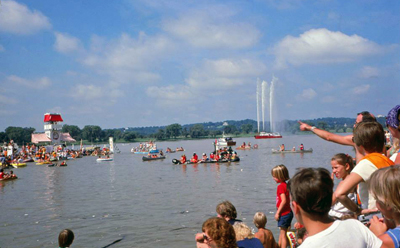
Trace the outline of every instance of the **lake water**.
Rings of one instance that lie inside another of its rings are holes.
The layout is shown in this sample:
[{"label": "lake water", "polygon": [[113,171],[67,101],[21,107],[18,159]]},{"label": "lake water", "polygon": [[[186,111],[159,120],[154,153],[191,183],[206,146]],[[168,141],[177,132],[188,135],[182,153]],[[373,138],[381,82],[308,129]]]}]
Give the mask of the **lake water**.
[{"label": "lake water", "polygon": [[[276,185],[270,173],[272,167],[279,164],[287,165],[291,177],[299,167],[324,167],[330,170],[330,159],[335,154],[341,152],[354,156],[353,148],[330,143],[312,135],[285,136],[281,139],[259,140],[252,138],[236,138],[237,145],[249,142],[259,145],[259,150],[237,151],[241,158],[239,163],[221,164],[176,165],[171,162],[173,158],[179,158],[182,152],[168,154],[164,161],[155,161],[143,162],[141,154],[131,154],[130,149],[139,144],[116,144],[122,153],[116,154],[113,162],[96,162],[96,157],[86,157],[68,161],[68,167],[50,167],[29,163],[27,167],[13,170],[20,179],[12,181],[0,182],[0,200],[1,204],[0,225],[0,247],[58,247],[58,233],[65,228],[72,229],[76,235],[72,247],[104,247],[117,240],[123,239],[109,247],[195,247],[194,235],[201,230],[202,223],[209,217],[216,216],[215,207],[221,201],[230,200],[238,210],[238,218],[243,220],[250,228],[255,228],[252,222],[255,212],[262,211],[266,214],[268,219],[267,228],[271,229],[277,240],[278,236],[277,222],[274,220]],[[182,147],[186,149],[185,154],[189,157],[195,152],[200,155],[204,152],[208,154],[213,150],[212,139],[192,141],[157,142],[160,149]],[[307,148],[313,148],[314,152],[305,154],[271,154],[271,148],[277,149],[282,142],[288,148],[302,144]]]}]

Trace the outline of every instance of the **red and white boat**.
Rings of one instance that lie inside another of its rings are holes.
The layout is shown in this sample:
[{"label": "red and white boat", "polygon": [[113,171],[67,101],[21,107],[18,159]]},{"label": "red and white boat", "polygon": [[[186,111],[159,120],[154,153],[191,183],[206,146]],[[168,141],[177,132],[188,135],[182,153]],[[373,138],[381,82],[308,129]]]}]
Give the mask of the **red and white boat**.
[{"label": "red and white boat", "polygon": [[282,138],[282,135],[280,133],[276,132],[272,133],[265,132],[261,132],[259,133],[254,136],[256,140],[257,139],[265,139],[278,138]]}]

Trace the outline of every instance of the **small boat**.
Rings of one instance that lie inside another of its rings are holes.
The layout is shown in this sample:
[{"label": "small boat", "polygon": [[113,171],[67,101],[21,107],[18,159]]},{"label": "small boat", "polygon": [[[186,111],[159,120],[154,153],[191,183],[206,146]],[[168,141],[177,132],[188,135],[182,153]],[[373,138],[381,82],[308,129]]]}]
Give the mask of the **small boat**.
[{"label": "small boat", "polygon": [[48,161],[44,161],[40,162],[37,162],[36,165],[41,165],[48,164],[52,164],[52,162]]},{"label": "small boat", "polygon": [[153,158],[154,157],[149,157],[143,156],[142,159],[144,161],[146,161],[159,160],[167,158],[164,156],[157,157]]},{"label": "small boat", "polygon": [[97,158],[96,162],[97,160],[97,162],[106,161],[113,161],[113,158]]},{"label": "small boat", "polygon": [[253,137],[255,137],[255,139],[265,139],[278,138],[282,138],[282,135],[281,134],[276,132],[272,133],[265,132],[261,132]]},{"label": "small boat", "polygon": [[27,164],[25,163],[11,163],[11,167],[12,166],[15,168],[26,167]]},{"label": "small boat", "polygon": [[219,150],[219,149],[231,146],[235,146],[236,145],[236,141],[231,138],[233,137],[229,137],[227,136],[223,133],[222,137],[216,140],[215,144],[214,144],[217,150]]},{"label": "small boat", "polygon": [[296,151],[288,150],[281,151],[273,149],[272,148],[272,152],[273,154],[288,153],[312,153],[313,151],[313,150],[311,147],[310,149],[300,150],[294,150]]},{"label": "small boat", "polygon": [[9,181],[14,180],[19,178],[17,177],[9,177],[11,178],[6,178],[0,179],[0,181]]},{"label": "small boat", "polygon": [[176,151],[171,150],[167,150],[166,153],[175,153]]},{"label": "small boat", "polygon": [[30,162],[34,162],[33,158],[26,158],[28,159],[24,159],[23,162],[25,163]]},{"label": "small boat", "polygon": [[236,147],[236,150],[248,150],[253,148],[250,146],[244,146],[246,147],[239,146],[241,147]]},{"label": "small boat", "polygon": [[49,164],[47,164],[47,167],[54,167],[56,165],[53,163]]},{"label": "small boat", "polygon": [[[233,160],[221,160],[217,161],[213,160],[201,161],[201,160],[197,162],[198,163],[188,161],[183,164],[192,164],[207,163],[213,163],[211,164],[220,163],[224,163],[239,162],[241,158],[237,157]],[[179,159],[173,159],[172,162],[174,164],[182,164]]]}]

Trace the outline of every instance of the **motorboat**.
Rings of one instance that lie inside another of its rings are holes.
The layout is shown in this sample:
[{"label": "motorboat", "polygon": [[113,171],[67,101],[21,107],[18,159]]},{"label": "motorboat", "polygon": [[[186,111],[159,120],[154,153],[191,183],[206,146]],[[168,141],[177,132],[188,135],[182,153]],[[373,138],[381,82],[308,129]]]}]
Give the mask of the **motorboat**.
[{"label": "motorboat", "polygon": [[282,135],[280,133],[276,132],[272,133],[266,132],[261,132],[259,133],[254,136],[256,140],[257,139],[265,139],[278,138],[282,138]]}]

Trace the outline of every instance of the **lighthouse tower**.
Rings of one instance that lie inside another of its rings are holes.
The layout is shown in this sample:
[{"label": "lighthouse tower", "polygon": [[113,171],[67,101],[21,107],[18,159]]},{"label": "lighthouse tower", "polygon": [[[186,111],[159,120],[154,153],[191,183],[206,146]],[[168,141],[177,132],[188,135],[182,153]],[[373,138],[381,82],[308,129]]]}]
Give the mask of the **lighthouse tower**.
[{"label": "lighthouse tower", "polygon": [[50,139],[52,144],[60,144],[62,133],[61,134],[62,125],[58,123],[60,122],[64,122],[60,114],[56,113],[48,113],[44,114],[44,129],[45,133],[49,139]]}]

